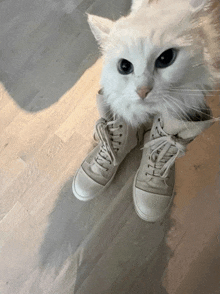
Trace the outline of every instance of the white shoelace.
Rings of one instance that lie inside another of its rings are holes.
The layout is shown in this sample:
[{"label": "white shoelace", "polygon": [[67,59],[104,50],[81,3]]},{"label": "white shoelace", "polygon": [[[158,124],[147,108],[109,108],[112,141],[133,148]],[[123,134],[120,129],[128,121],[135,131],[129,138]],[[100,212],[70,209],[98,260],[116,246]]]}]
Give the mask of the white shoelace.
[{"label": "white shoelace", "polygon": [[[160,178],[164,179],[167,178],[170,169],[175,162],[176,158],[180,157],[184,155],[186,151],[186,147],[189,142],[192,141],[193,137],[186,139],[177,139],[174,135],[170,135],[166,134],[159,123],[156,128],[158,137],[154,139],[154,135],[152,140],[145,144],[144,148],[150,148],[151,152],[148,159],[148,163],[146,175],[149,180],[153,178]],[[206,124],[208,128],[208,126],[216,121],[219,121],[219,118],[213,118],[212,120],[199,122],[201,130],[205,128]]]},{"label": "white shoelace", "polygon": [[115,122],[116,121],[112,121],[108,122],[102,118],[97,122],[96,127],[96,131],[101,143],[101,146],[97,156],[95,160],[99,167],[107,171],[108,171],[108,167],[107,169],[108,164],[112,164],[115,166],[118,164],[116,155],[119,149],[119,145],[121,145],[121,141],[120,142],[119,138],[121,139],[122,135],[123,134],[119,134],[115,131],[117,131],[121,128],[121,124],[119,127],[113,127]]},{"label": "white shoelace", "polygon": [[186,146],[182,145],[181,143],[177,142],[173,136],[167,135],[169,136],[163,136],[152,140],[146,144],[145,144],[144,148],[151,148],[151,152],[149,157],[148,168],[149,174],[153,177],[157,177],[166,178],[172,165],[173,165],[176,159],[177,158],[184,155],[185,154]]}]

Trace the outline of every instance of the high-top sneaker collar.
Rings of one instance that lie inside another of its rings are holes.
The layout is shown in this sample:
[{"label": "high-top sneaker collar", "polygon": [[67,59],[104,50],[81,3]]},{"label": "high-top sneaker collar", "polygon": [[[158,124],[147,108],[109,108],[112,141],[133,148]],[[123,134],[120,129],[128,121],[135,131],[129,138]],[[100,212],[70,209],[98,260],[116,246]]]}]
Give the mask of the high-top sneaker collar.
[{"label": "high-top sneaker collar", "polygon": [[198,135],[203,131],[211,126],[214,122],[219,121],[219,118],[213,118],[208,120],[202,121],[190,121],[178,120],[175,118],[171,117],[167,115],[163,115],[163,117],[161,117],[161,119],[163,126],[163,130],[167,133],[171,135],[175,135],[179,137],[179,138],[186,139],[194,138]]},{"label": "high-top sneaker collar", "polygon": [[105,98],[103,94],[103,90],[101,88],[96,96],[96,102],[100,117],[101,117],[108,121],[112,121],[114,118],[113,119],[113,114],[109,105],[106,104]]}]

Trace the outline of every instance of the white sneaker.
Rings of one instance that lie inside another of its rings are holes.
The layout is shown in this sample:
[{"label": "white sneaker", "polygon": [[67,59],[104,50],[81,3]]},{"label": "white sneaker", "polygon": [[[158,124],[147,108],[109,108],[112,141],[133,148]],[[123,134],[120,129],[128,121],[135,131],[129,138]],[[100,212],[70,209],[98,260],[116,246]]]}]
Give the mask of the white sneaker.
[{"label": "white sneaker", "polygon": [[88,201],[100,195],[110,184],[113,179],[120,164],[128,153],[136,146],[138,142],[137,129],[134,129],[126,124],[122,118],[117,118],[111,121],[101,118],[96,122],[96,133],[100,141],[93,151],[89,153],[74,177],[72,188],[75,197],[83,201]]},{"label": "white sneaker", "polygon": [[140,167],[135,177],[133,187],[133,197],[135,209],[139,217],[146,221],[154,222],[162,218],[166,213],[172,201],[174,194],[175,172],[175,162],[176,158],[184,155],[187,144],[192,141],[180,139],[172,135],[168,135],[163,129],[161,123],[162,123],[161,119],[158,115],[154,121],[151,131],[146,133],[144,139],[144,145],[142,158]]},{"label": "white sneaker", "polygon": [[205,129],[210,127],[214,122],[219,121],[219,118],[213,118],[209,120],[201,121],[182,121],[171,118],[166,118],[168,124],[165,126],[173,126],[169,129],[173,134],[167,134],[164,130],[162,117],[156,115],[151,131],[146,133],[144,139],[144,145],[142,158],[139,170],[136,174],[133,186],[133,197],[135,209],[140,218],[146,221],[153,222],[157,221],[164,217],[171,205],[174,194],[175,172],[175,162],[176,158],[183,156],[185,153],[187,145],[198,135]]}]

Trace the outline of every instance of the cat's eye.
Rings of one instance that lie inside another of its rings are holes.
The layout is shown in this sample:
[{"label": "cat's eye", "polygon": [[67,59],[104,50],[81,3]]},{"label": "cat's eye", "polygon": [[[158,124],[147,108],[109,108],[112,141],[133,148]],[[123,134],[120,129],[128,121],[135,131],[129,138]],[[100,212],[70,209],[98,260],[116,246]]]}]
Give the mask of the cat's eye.
[{"label": "cat's eye", "polygon": [[165,51],[156,59],[155,66],[157,68],[165,68],[173,64],[176,58],[177,54],[177,50],[172,48],[170,49],[169,49]]},{"label": "cat's eye", "polygon": [[127,75],[133,72],[134,70],[133,64],[129,61],[125,59],[120,59],[118,63],[117,68],[120,74],[125,75]]}]

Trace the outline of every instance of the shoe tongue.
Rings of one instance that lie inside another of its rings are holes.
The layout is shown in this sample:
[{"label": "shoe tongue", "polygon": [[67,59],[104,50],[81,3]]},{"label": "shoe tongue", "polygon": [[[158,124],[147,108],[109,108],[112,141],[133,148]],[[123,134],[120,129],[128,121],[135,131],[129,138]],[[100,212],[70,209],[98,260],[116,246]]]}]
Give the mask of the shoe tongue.
[{"label": "shoe tongue", "polygon": [[102,173],[102,171],[100,167],[94,162],[93,163],[91,166],[91,171],[96,174],[98,174]]},{"label": "shoe tongue", "polygon": [[[167,144],[169,145],[162,145],[161,148],[158,149],[157,152],[152,154],[152,159],[157,161],[166,162],[170,157],[171,156],[177,152],[177,147],[171,144]],[[155,120],[156,125],[151,135],[151,139],[155,139],[164,137],[165,138],[170,135],[173,135],[171,134],[167,134],[164,129],[163,121],[160,119],[159,121],[157,117],[156,122]],[[151,151],[154,151],[156,147],[157,149],[161,143],[161,141],[153,141],[155,142],[153,146],[151,147]]]},{"label": "shoe tongue", "polygon": [[[110,123],[110,127],[113,128],[117,128],[115,129],[119,128],[124,125],[124,123],[123,119],[119,117],[116,115],[114,115],[112,119],[108,121]],[[116,130],[116,134],[118,131],[119,130]]]}]

